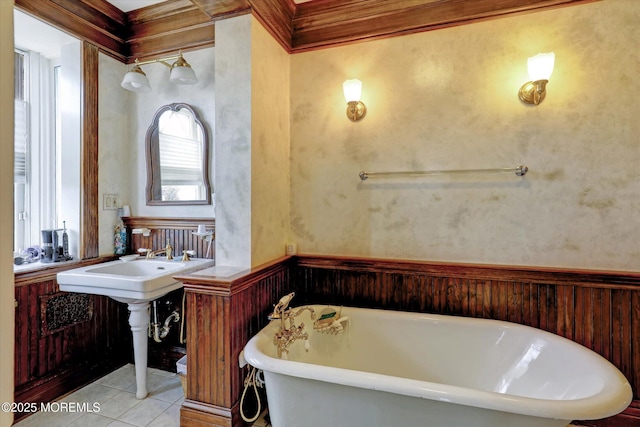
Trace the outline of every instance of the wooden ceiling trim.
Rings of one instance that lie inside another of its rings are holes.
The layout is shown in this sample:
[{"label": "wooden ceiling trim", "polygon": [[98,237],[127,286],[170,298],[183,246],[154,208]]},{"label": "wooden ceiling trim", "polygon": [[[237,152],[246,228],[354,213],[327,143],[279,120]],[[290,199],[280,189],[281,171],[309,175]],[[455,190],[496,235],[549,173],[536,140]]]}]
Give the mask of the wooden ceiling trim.
[{"label": "wooden ceiling trim", "polygon": [[251,7],[248,0],[189,0],[194,4],[214,21],[244,14],[250,13]]},{"label": "wooden ceiling trim", "polygon": [[169,35],[165,34],[153,37],[144,38],[133,41],[128,45],[129,49],[130,55],[127,59],[126,63],[133,63],[136,58],[142,61],[156,59],[175,54],[180,50],[184,52],[197,49],[214,46],[215,42],[215,34],[214,25],[212,22],[208,24],[196,27],[192,27],[187,30]]},{"label": "wooden ceiling trim", "polygon": [[205,47],[214,45],[215,37],[214,23],[210,17],[189,0],[178,0],[174,2],[165,2],[129,12],[127,18],[129,25],[129,36],[127,40],[128,55],[126,62],[133,63],[135,59],[144,60],[154,59],[176,53],[179,49],[186,50]]},{"label": "wooden ceiling trim", "polygon": [[130,26],[129,30],[130,32],[127,42],[131,42],[150,37],[168,35],[185,31],[192,28],[209,25],[212,25],[212,20],[196,8],[182,13],[178,15],[162,17],[154,20],[135,24]]},{"label": "wooden ceiling trim", "polygon": [[15,6],[22,11],[51,25],[82,40],[87,41],[98,46],[107,54],[121,61],[125,60],[127,48],[125,42],[126,30],[124,14],[120,15],[111,9],[107,14],[103,12],[104,8],[97,9],[92,6],[93,0],[15,0]]},{"label": "wooden ceiling trim", "polygon": [[129,26],[153,21],[159,19],[181,14],[188,11],[199,10],[191,0],[174,0],[170,2],[167,1],[131,11],[125,14]]},{"label": "wooden ceiling trim", "polygon": [[103,0],[78,0],[90,5],[94,9],[100,12],[109,17],[115,21],[120,23],[124,27],[126,27],[126,18],[125,13],[116,7],[109,3]]},{"label": "wooden ceiling trim", "polygon": [[214,21],[251,12],[287,52],[292,53],[378,38],[388,37],[464,24],[509,15],[591,2],[600,0],[343,0],[320,0],[297,4],[290,0],[174,0],[135,10],[125,14],[103,0],[14,0],[17,8],[81,39],[95,44],[105,53],[123,62],[130,63],[137,57],[142,60],[173,53],[180,49],[187,50],[211,46],[215,43]]},{"label": "wooden ceiling trim", "polygon": [[519,13],[546,10],[552,8],[591,2],[600,0],[444,0],[427,2],[415,0],[378,1],[356,0],[327,0],[329,1],[303,3],[298,5],[294,19],[291,51],[296,52],[365,40],[431,30],[480,21]]},{"label": "wooden ceiling trim", "polygon": [[263,25],[272,36],[287,52],[291,52],[293,20],[295,12],[295,4],[290,0],[251,0],[251,4],[254,15]]},{"label": "wooden ceiling trim", "polygon": [[126,23],[124,13],[113,7],[105,7],[102,1],[90,0],[79,0],[75,1],[61,0],[51,0],[52,3],[59,5],[83,20],[90,23],[99,29],[104,33],[112,35],[122,40],[126,35]]}]

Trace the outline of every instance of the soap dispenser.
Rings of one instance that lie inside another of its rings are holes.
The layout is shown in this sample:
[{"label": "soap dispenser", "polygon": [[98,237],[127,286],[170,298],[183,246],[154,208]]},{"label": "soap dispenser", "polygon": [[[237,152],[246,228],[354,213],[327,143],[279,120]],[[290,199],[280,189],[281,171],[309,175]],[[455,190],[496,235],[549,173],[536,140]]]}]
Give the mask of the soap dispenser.
[{"label": "soap dispenser", "polygon": [[127,248],[127,236],[126,227],[122,219],[123,209],[119,207],[118,212],[118,223],[114,229],[114,253],[117,255],[125,255]]}]

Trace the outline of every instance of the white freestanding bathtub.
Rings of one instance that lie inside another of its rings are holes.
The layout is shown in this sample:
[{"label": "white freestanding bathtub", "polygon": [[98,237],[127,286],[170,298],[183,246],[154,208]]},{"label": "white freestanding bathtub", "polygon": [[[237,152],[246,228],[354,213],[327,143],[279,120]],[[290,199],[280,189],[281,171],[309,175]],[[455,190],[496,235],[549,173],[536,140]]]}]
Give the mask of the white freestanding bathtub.
[{"label": "white freestanding bathtub", "polygon": [[[376,426],[465,427],[502,427],[565,426],[573,420],[600,419],[622,412],[632,400],[631,388],[625,377],[605,359],[581,345],[542,330],[502,321],[344,307],[341,314],[350,318],[343,332],[337,335],[322,334],[314,330],[313,322],[306,311],[296,319],[296,324],[304,323],[309,336],[310,350],[305,352],[303,341],[295,341],[289,348],[288,360],[279,360],[273,338],[281,323],[273,321],[249,341],[244,350],[244,357],[249,364],[264,371],[272,427],[372,427]],[[326,306],[313,306],[317,314]]]}]

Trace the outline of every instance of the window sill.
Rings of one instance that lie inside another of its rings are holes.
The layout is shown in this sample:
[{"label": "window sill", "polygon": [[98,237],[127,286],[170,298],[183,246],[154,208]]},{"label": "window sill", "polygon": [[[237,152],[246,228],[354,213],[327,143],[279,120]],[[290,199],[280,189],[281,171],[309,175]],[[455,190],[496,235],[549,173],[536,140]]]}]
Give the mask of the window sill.
[{"label": "window sill", "polygon": [[20,265],[14,265],[14,282],[15,286],[22,286],[39,281],[54,280],[57,273],[71,269],[105,262],[115,259],[115,256],[101,256],[101,257],[84,260],[75,259],[68,261],[63,261],[52,263],[46,263],[38,262]]},{"label": "window sill", "polygon": [[78,263],[78,260],[71,260],[67,261],[63,261],[52,263],[44,263],[40,261],[25,264],[17,265],[13,264],[13,270],[15,274],[19,274],[23,272],[29,272],[43,270],[56,267],[63,267],[72,264],[74,265]]}]

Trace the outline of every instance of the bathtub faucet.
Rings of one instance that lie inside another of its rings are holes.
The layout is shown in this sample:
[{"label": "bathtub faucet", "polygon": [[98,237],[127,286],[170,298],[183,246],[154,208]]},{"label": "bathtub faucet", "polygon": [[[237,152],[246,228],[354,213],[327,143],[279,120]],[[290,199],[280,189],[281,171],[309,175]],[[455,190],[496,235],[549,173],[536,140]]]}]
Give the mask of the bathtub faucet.
[{"label": "bathtub faucet", "polygon": [[305,350],[309,351],[308,333],[304,330],[305,326],[302,321],[297,327],[294,320],[305,311],[309,310],[312,320],[315,320],[316,316],[313,308],[305,306],[296,309],[288,308],[288,304],[295,295],[293,292],[282,297],[274,307],[273,313],[269,315],[269,320],[280,320],[280,326],[279,330],[274,337],[274,344],[277,348],[277,353],[279,358],[287,359],[288,347],[297,340],[304,339],[305,343]]}]

